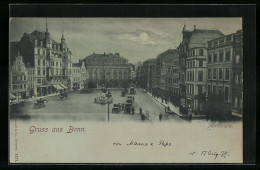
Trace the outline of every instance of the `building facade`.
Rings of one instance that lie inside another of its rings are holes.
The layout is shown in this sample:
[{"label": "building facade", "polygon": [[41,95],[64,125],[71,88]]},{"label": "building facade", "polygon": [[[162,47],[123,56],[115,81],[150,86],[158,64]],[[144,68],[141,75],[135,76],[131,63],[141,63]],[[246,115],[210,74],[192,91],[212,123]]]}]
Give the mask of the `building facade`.
[{"label": "building facade", "polygon": [[101,86],[112,87],[120,87],[127,83],[130,79],[131,67],[127,59],[121,57],[119,53],[111,54],[112,53],[106,54],[107,53],[101,54],[96,54],[94,53],[89,56],[88,56],[84,59],[86,66],[86,81],[92,86],[97,87],[97,88]]},{"label": "building facade", "polygon": [[72,66],[72,77],[73,75],[72,81],[73,87],[77,89],[80,89],[80,79],[81,75],[80,68],[80,64],[78,63],[73,63]]},{"label": "building facade", "polygon": [[[197,92],[202,92],[206,90],[205,83],[205,73],[206,61],[205,59],[206,53],[205,49],[207,48],[207,41],[223,36],[223,34],[219,30],[197,29],[195,24],[193,30],[186,30],[186,25],[184,25],[182,33],[183,37],[182,41],[178,48],[180,64],[179,74],[180,76],[180,98],[182,107],[187,108],[190,112],[199,111],[201,110],[199,102],[195,98],[199,93]],[[200,56],[200,51],[202,51],[204,55]],[[198,81],[199,79],[203,81]]]},{"label": "building facade", "polygon": [[192,112],[197,113],[201,113],[202,112],[203,102],[203,95],[206,96],[206,78],[207,68],[206,70],[207,64],[207,48],[205,47],[195,47],[187,50],[186,68],[186,79],[185,83],[186,89],[187,106]]},{"label": "building facade", "polygon": [[242,34],[240,30],[236,33],[231,34],[209,41],[208,42],[208,49],[207,78],[207,97],[214,96],[219,96],[225,103],[226,110],[231,111],[235,114],[242,115],[243,101],[243,67],[242,63],[243,59],[242,42]]},{"label": "building facade", "polygon": [[144,82],[144,88],[148,90],[148,92],[152,93],[150,92],[152,92],[153,80],[154,72],[156,64],[156,59],[150,59],[146,60],[144,63],[143,61],[143,66]]},{"label": "building facade", "polygon": [[60,43],[55,41],[50,35],[48,29],[47,20],[46,23],[46,31],[44,32],[38,31],[37,29],[30,34],[24,33],[20,41],[18,42],[10,42],[10,57],[13,62],[15,58],[15,54],[19,51],[23,57],[25,63],[31,67],[30,72],[30,78],[34,73],[33,78],[34,83],[30,83],[34,85],[33,90],[34,95],[41,96],[45,96],[49,94],[55,93],[60,90],[72,87],[72,76],[71,72],[72,66],[72,53],[69,49],[65,41],[62,29],[62,37]]},{"label": "building facade", "polygon": [[15,60],[12,64],[12,66],[10,72],[10,93],[15,96],[16,100],[18,101],[24,99],[29,95],[28,82],[28,71],[23,60],[23,55],[22,57],[18,51],[17,57],[16,55]]}]

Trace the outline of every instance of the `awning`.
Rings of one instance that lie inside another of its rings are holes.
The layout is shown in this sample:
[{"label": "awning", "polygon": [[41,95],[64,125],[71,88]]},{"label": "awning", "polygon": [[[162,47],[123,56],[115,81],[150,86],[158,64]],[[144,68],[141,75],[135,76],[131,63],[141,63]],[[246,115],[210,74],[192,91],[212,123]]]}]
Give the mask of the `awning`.
[{"label": "awning", "polygon": [[62,90],[63,88],[59,85],[51,85],[54,87],[58,90]]},{"label": "awning", "polygon": [[69,87],[64,86],[66,85],[60,84],[60,86],[66,89]]},{"label": "awning", "polygon": [[9,98],[12,99],[16,98],[13,94],[9,94]]}]

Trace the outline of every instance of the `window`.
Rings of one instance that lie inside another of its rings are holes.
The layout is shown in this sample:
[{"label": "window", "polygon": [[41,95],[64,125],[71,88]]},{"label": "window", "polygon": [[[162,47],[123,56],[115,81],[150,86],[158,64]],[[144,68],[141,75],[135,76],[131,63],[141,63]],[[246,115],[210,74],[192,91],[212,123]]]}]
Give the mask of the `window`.
[{"label": "window", "polygon": [[38,75],[40,75],[40,69],[38,69]]},{"label": "window", "polygon": [[208,69],[208,79],[211,79],[211,75],[212,75],[211,69]]},{"label": "window", "polygon": [[24,86],[20,85],[20,89],[22,89],[22,87]]},{"label": "window", "polygon": [[219,62],[222,62],[223,60],[223,52],[220,52],[219,55]]},{"label": "window", "polygon": [[192,66],[194,69],[195,65],[195,61],[192,61]]},{"label": "window", "polygon": [[199,49],[199,55],[202,56],[203,56],[203,49]]},{"label": "window", "polygon": [[24,89],[26,89],[26,84],[24,84]]},{"label": "window", "polygon": [[229,87],[225,87],[225,98],[224,98],[227,103],[229,96]]},{"label": "window", "polygon": [[26,80],[26,76],[24,76],[24,80]]},{"label": "window", "polygon": [[212,94],[211,93],[211,87],[212,86],[208,85],[208,95]]},{"label": "window", "polygon": [[219,86],[219,95],[222,95],[223,91],[222,93],[222,86]]},{"label": "window", "polygon": [[217,54],[214,54],[213,57],[213,62],[217,62]]},{"label": "window", "polygon": [[221,68],[219,68],[219,79],[222,79],[223,75],[223,69]]},{"label": "window", "polygon": [[199,82],[203,81],[203,71],[199,71],[198,74],[198,81],[201,81]]},{"label": "window", "polygon": [[56,67],[58,67],[58,62],[56,62]]},{"label": "window", "polygon": [[218,44],[218,40],[215,40],[214,43],[214,45],[217,45]]},{"label": "window", "polygon": [[38,65],[41,65],[40,59],[38,59]]},{"label": "window", "polygon": [[43,50],[43,54],[45,57],[45,50]]},{"label": "window", "polygon": [[38,49],[38,54],[40,54],[40,49]]},{"label": "window", "polygon": [[208,57],[208,63],[211,63],[212,56],[211,53]]},{"label": "window", "polygon": [[225,80],[229,80],[230,69],[228,68],[226,68],[225,76]]},{"label": "window", "polygon": [[37,79],[37,84],[41,84],[41,79]]},{"label": "window", "polygon": [[43,66],[45,66],[45,60],[43,60]]},{"label": "window", "polygon": [[226,53],[226,61],[230,61],[230,51],[226,51],[225,55]]},{"label": "window", "polygon": [[216,79],[217,75],[217,70],[218,69],[214,68],[213,73],[213,79]]},{"label": "window", "polygon": [[219,41],[220,44],[224,43],[224,38],[220,38]]},{"label": "window", "polygon": [[45,70],[43,70],[43,75],[45,75]]},{"label": "window", "polygon": [[202,85],[198,85],[198,94],[202,94]]},{"label": "window", "polygon": [[209,43],[208,41],[208,46],[211,47],[212,45],[212,41],[210,41]]},{"label": "window", "polygon": [[240,59],[240,56],[238,55],[236,55],[236,64],[238,64]]},{"label": "window", "polygon": [[230,42],[231,40],[231,35],[230,35],[226,37],[226,42]]},{"label": "window", "polygon": [[216,94],[216,87],[217,86],[213,85],[213,94]]},{"label": "window", "polygon": [[199,60],[199,67],[203,67],[203,60]]}]

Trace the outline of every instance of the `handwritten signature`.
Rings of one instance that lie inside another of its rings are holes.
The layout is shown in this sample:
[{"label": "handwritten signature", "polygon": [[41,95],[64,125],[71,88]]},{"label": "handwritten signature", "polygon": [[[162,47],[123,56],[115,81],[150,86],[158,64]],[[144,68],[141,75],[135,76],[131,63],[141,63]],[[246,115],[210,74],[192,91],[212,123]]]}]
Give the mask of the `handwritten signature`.
[{"label": "handwritten signature", "polygon": [[191,152],[187,154],[189,155],[196,156],[202,156],[207,157],[205,156],[212,157],[214,158],[214,160],[218,158],[219,157],[225,158],[229,156],[229,155],[228,151],[222,151],[218,152],[209,150],[208,151],[204,150],[203,151],[197,152],[193,151],[195,152]]}]

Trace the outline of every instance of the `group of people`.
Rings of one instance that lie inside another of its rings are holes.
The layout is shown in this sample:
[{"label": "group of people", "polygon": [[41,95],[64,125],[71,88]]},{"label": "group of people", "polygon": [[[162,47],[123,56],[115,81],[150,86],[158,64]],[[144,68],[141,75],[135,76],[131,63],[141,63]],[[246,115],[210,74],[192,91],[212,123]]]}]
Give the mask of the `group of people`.
[{"label": "group of people", "polygon": [[[145,115],[142,111],[142,109],[140,106],[139,111],[141,118],[141,122],[144,122],[145,120]],[[159,115],[159,121],[162,121],[162,118],[163,116],[161,112]],[[147,117],[149,117],[149,115],[147,112]]]},{"label": "group of people", "polygon": [[60,91],[60,98],[63,99],[63,98],[67,99],[68,97],[68,92],[64,90],[65,91]]}]

